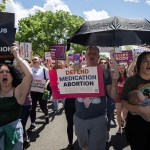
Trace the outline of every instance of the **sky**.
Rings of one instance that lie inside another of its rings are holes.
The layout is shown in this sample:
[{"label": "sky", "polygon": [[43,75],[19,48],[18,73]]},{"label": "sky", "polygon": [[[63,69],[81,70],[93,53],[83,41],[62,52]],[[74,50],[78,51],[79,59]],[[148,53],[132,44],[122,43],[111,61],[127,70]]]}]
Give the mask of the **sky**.
[{"label": "sky", "polygon": [[34,15],[38,10],[45,11],[50,11],[55,12],[59,10],[62,10],[70,12],[71,14],[83,17],[84,19],[88,21],[93,20],[98,20],[116,16],[127,18],[145,18],[149,20],[150,20],[150,0],[8,0],[10,1],[6,3],[6,11],[8,12],[15,13],[15,18],[16,24],[15,22],[15,27],[18,27],[18,21],[22,18],[24,18],[30,15]]}]

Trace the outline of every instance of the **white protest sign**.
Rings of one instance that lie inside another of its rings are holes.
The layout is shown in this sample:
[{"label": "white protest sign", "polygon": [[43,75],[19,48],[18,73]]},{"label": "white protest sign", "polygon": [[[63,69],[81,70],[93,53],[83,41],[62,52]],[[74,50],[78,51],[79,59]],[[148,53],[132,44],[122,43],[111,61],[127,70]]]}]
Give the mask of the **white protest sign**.
[{"label": "white protest sign", "polygon": [[24,56],[25,43],[26,42],[20,42],[20,44],[19,53],[21,58],[25,59]]},{"label": "white protest sign", "polygon": [[31,91],[39,92],[43,93],[46,82],[46,80],[42,80],[34,79],[32,82],[31,87]]},{"label": "white protest sign", "polygon": [[32,51],[32,43],[25,43],[24,46],[24,58],[28,60],[30,60],[32,56],[31,57]]},{"label": "white protest sign", "polygon": [[82,69],[77,71],[78,70],[66,69],[59,69],[57,70],[58,82],[58,87],[60,91],[60,94],[79,93],[99,93],[99,88],[98,79],[97,68],[95,67],[86,67]]}]

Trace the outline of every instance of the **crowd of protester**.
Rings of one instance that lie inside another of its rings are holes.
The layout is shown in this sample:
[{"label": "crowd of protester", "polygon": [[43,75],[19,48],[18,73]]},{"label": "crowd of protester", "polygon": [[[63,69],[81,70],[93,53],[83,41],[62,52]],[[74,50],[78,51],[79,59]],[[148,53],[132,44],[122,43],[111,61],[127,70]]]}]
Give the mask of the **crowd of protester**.
[{"label": "crowd of protester", "polygon": [[[28,136],[28,132],[33,132],[37,130],[37,127],[35,122],[36,118],[36,113],[38,104],[44,115],[46,124],[49,124],[48,100],[52,100],[53,104],[54,115],[58,110],[59,101],[61,101],[64,107],[67,124],[66,135],[68,138],[68,145],[65,150],[73,150],[73,137],[74,131],[81,150],[106,150],[106,144],[110,139],[111,122],[114,118],[115,111],[118,129],[116,134],[123,135],[121,134],[125,131],[126,136],[132,150],[146,150],[150,149],[149,139],[150,135],[150,122],[146,120],[150,119],[150,110],[148,104],[143,105],[133,104],[129,101],[133,99],[132,94],[137,98],[135,99],[140,99],[138,92],[134,92],[134,90],[138,90],[143,93],[146,98],[150,100],[150,52],[144,52],[139,55],[137,59],[130,64],[126,65],[125,63],[117,63],[114,56],[114,50],[110,51],[110,58],[101,58],[100,53],[98,48],[93,46],[88,47],[86,54],[86,66],[88,67],[101,66],[104,79],[105,96],[97,97],[88,97],[82,98],[78,97],[74,98],[54,99],[52,95],[53,92],[50,86],[49,70],[70,68],[75,69],[81,69],[81,65],[64,61],[55,60],[55,63],[49,60],[44,64],[39,56],[34,56],[30,62],[22,59],[19,55],[17,46],[13,46],[11,50],[17,63],[11,65],[3,64],[0,65],[0,136],[0,150],[11,150],[16,150],[27,149],[30,145],[30,140]],[[37,81],[43,83],[42,90],[33,88]],[[49,91],[49,96],[47,100],[43,99],[45,89]],[[29,117],[31,124],[28,129],[25,128]],[[11,141],[6,140],[5,136],[10,136]],[[10,118],[10,113],[13,114]]]}]

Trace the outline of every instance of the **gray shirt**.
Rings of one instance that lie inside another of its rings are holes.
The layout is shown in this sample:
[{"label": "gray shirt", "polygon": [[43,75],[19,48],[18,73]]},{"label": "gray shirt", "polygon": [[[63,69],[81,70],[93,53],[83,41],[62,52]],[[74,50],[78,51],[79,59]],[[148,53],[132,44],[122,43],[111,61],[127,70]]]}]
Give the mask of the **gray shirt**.
[{"label": "gray shirt", "polygon": [[[88,108],[86,108],[84,102],[83,103],[83,98],[76,98],[76,102],[75,103],[76,107],[76,111],[75,115],[80,118],[83,119],[93,119],[103,115],[106,113],[106,96],[102,96],[104,97],[95,97],[91,98],[92,100]],[[111,85],[111,81],[112,83],[110,72],[108,71],[107,75],[104,75],[104,83],[105,91],[105,95],[107,95],[106,89],[106,85]]]}]

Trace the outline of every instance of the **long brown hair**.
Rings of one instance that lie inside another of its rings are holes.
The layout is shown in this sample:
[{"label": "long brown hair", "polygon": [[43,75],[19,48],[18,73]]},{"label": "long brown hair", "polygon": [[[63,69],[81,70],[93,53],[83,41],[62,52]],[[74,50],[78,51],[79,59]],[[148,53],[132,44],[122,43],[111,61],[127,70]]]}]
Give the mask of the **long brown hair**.
[{"label": "long brown hair", "polygon": [[[118,66],[124,66],[125,72],[124,70],[123,76],[126,80],[127,78],[127,72],[124,64],[122,64]],[[123,82],[123,79],[120,72],[119,71],[119,76],[118,80],[120,83]]]}]

